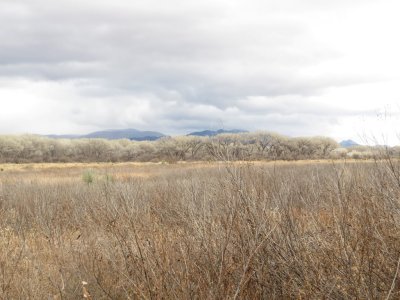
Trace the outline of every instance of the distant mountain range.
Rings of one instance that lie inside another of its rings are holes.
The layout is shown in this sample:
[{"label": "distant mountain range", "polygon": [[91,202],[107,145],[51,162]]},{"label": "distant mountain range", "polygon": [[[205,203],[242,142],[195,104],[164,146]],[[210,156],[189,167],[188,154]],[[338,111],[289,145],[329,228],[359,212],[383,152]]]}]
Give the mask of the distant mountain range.
[{"label": "distant mountain range", "polygon": [[46,135],[47,137],[52,138],[78,139],[83,138],[100,138],[112,140],[119,139],[126,139],[140,141],[153,141],[165,136],[165,135],[159,132],[149,131],[142,131],[134,129],[118,129],[116,130],[109,130],[93,132],[85,135]]},{"label": "distant mountain range", "polygon": [[343,141],[339,143],[341,147],[346,148],[352,147],[354,146],[358,146],[360,145],[352,140],[343,140]]},{"label": "distant mountain range", "polygon": [[220,129],[218,130],[213,131],[211,130],[207,130],[196,132],[189,133],[188,136],[215,136],[215,135],[231,133],[233,134],[240,133],[244,133],[249,131],[238,129],[228,130]]},{"label": "distant mountain range", "polygon": [[[58,139],[72,139],[95,138],[99,138],[112,140],[119,139],[126,139],[138,141],[153,141],[168,136],[162,133],[153,131],[142,131],[135,129],[119,129],[115,130],[109,130],[93,132],[85,135],[46,135],[46,137]],[[189,133],[188,136],[214,136],[219,134],[230,133],[242,133],[248,131],[238,129],[228,130],[220,129],[214,131],[210,130],[206,130],[202,131]]]},{"label": "distant mountain range", "polygon": [[[153,131],[142,131],[135,129],[118,129],[114,130],[110,130],[98,131],[94,132],[84,135],[46,135],[46,137],[58,139],[77,139],[90,138],[88,139],[99,138],[112,140],[121,139],[126,139],[138,141],[153,141],[168,136],[162,133]],[[215,136],[221,134],[230,134],[245,133],[249,131],[238,129],[227,130],[223,129],[219,129],[217,130],[207,130],[189,133],[188,136],[198,136],[202,137],[211,136]],[[359,146],[360,145],[352,140],[344,140],[338,144],[342,147],[347,148],[355,146]]]}]

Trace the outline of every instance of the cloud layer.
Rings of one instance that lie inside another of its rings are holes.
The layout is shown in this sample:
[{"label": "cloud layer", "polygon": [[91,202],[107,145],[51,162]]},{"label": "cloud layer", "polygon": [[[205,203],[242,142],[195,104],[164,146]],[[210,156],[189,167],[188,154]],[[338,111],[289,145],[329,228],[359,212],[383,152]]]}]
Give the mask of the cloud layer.
[{"label": "cloud layer", "polygon": [[[400,48],[396,38],[396,29],[400,23],[395,13],[400,6],[394,1],[340,1],[293,0],[271,1],[218,0],[192,1],[173,0],[168,2],[159,0],[142,1],[132,0],[97,1],[3,0],[0,5],[0,97],[3,107],[0,113],[0,133],[38,132],[43,133],[80,133],[98,129],[133,127],[141,129],[152,129],[174,134],[200,129],[226,127],[273,130],[292,135],[326,134],[340,138],[359,134],[348,121],[356,122],[362,128],[365,118],[374,120],[382,107],[395,105],[400,99],[398,88],[400,64],[398,56]],[[367,125],[363,130],[372,130]]]}]

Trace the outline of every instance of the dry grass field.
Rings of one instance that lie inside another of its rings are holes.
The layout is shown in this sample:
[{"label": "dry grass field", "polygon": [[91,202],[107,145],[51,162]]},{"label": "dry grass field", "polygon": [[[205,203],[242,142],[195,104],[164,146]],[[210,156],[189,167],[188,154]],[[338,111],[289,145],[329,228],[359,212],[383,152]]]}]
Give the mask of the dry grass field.
[{"label": "dry grass field", "polygon": [[296,299],[400,299],[400,175],[398,162],[354,162],[308,161],[294,162],[176,163],[40,164],[0,165],[0,299]]}]

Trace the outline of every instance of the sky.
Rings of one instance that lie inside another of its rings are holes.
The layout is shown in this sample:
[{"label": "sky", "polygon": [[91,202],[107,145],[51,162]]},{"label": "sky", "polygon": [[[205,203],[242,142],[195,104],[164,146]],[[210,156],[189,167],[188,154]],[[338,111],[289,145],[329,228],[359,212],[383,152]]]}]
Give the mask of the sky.
[{"label": "sky", "polygon": [[38,133],[43,134],[77,134],[106,129],[131,128],[160,131],[167,134],[176,135],[204,129],[238,129],[272,131],[291,136],[325,135],[339,140],[350,139],[360,141],[374,137],[392,144],[400,140],[397,136],[400,127],[400,41],[398,37],[400,2],[396,0],[273,0],[146,0],[56,0],[0,0],[0,134]]}]

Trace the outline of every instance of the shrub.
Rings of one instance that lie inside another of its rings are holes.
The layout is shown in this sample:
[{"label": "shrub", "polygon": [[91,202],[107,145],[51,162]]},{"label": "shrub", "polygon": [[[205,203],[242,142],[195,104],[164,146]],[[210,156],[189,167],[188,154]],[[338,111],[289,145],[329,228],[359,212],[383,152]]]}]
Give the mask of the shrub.
[{"label": "shrub", "polygon": [[82,177],[83,181],[87,184],[92,184],[94,181],[94,173],[92,171],[88,170],[84,172]]},{"label": "shrub", "polygon": [[[82,169],[39,170],[34,168],[0,173],[0,249],[0,299],[78,299],[84,296],[96,299],[398,299],[400,295],[399,277],[400,267],[400,183],[399,160],[384,161],[345,163],[252,163],[178,164],[172,165],[152,164],[140,169],[138,175],[145,171],[155,175],[150,178],[134,176],[122,180],[117,175],[114,184],[105,184],[100,180],[94,180],[93,171],[88,170],[84,173],[91,181],[77,181],[74,175],[82,173]],[[113,172],[134,173],[131,166],[113,166]],[[99,166],[96,175],[104,171]],[[71,176],[74,181],[63,180]]]}]

